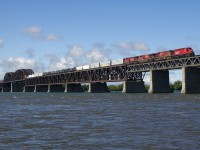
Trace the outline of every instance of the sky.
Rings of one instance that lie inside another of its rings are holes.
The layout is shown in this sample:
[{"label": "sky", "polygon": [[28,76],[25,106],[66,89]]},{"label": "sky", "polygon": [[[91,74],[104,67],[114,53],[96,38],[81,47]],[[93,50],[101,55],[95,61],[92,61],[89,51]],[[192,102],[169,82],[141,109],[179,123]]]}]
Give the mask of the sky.
[{"label": "sky", "polygon": [[[200,0],[121,0],[5,0],[0,0],[0,80],[2,80],[6,72],[13,72],[19,69],[31,69],[35,72],[53,71],[57,70],[100,62],[108,60],[120,59],[133,56],[152,53],[160,51],[186,47],[192,47],[197,55],[200,53],[200,8]],[[181,78],[181,70],[170,72],[171,82]],[[148,81],[148,74],[146,79]]]}]

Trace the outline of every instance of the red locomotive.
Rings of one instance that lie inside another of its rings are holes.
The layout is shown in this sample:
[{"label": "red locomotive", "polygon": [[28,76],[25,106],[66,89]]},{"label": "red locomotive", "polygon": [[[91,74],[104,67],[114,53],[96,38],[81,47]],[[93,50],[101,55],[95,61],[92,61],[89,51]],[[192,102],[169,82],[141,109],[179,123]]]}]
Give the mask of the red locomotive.
[{"label": "red locomotive", "polygon": [[181,56],[194,56],[195,55],[193,49],[189,47],[188,48],[184,48],[176,49],[174,50],[174,54],[175,58],[177,55],[178,57]]},{"label": "red locomotive", "polygon": [[185,48],[183,48],[172,50],[166,51],[150,54],[138,56],[126,58],[123,59],[124,64],[125,63],[131,63],[146,62],[158,60],[164,60],[173,58],[177,58],[193,56],[195,55],[193,49],[189,47]]}]

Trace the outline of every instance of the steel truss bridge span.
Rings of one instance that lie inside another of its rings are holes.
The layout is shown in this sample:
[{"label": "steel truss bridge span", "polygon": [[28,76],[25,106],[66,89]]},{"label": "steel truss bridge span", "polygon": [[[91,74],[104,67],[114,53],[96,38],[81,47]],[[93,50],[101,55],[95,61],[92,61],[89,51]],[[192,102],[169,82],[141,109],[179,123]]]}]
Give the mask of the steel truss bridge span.
[{"label": "steel truss bridge span", "polygon": [[183,67],[183,66],[188,67],[200,67],[200,55],[195,55],[197,56],[183,58],[175,59],[169,59],[160,61],[148,62],[136,64],[131,64],[127,65],[127,72],[147,72],[151,70],[164,70],[179,69]]},{"label": "steel truss bridge span", "polygon": [[[11,77],[7,75],[9,78],[9,80],[3,82],[5,83],[18,82],[24,82],[26,87],[27,86],[41,85],[56,84],[67,84],[81,83],[102,82],[117,82],[130,80],[135,81],[142,81],[145,75],[145,72],[147,72],[151,70],[160,70],[179,69],[183,67],[183,66],[188,67],[200,67],[200,55],[197,55],[197,56],[181,58],[164,60],[156,61],[152,62],[148,62],[133,64],[124,64],[113,66],[98,68],[89,69],[87,70],[73,71],[65,73],[61,73],[41,76],[29,78],[16,78],[18,79],[17,81],[14,77],[11,81]],[[32,74],[32,72],[31,72],[27,74]]]},{"label": "steel truss bridge span", "polygon": [[25,85],[28,86],[38,85],[57,84],[67,84],[82,83],[101,82],[116,82],[130,80],[135,80],[133,81],[141,80],[139,81],[143,80],[144,76],[144,73],[140,72],[127,72],[127,65],[121,65],[117,66],[112,66],[104,68],[98,68],[85,70],[69,72],[67,73],[63,73],[51,75],[42,76],[38,77],[28,78],[25,79]]}]

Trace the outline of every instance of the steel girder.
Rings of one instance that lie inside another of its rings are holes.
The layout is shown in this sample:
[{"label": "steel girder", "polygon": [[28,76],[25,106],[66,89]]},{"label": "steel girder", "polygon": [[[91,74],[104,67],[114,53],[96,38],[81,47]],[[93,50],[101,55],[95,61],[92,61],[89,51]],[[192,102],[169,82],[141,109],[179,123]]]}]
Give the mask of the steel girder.
[{"label": "steel girder", "polygon": [[0,80],[0,88],[4,87],[3,86],[3,80]]},{"label": "steel girder", "polygon": [[134,64],[129,64],[119,65],[102,68],[97,68],[86,70],[75,71],[59,73],[58,74],[46,75],[31,78],[27,78],[25,77],[29,75],[34,73],[31,69],[26,69],[17,70],[15,73],[11,72],[6,73],[4,77],[4,82],[13,82],[17,80],[25,80],[25,84],[30,86],[42,84],[62,84],[69,83],[67,84],[78,83],[100,82],[115,82],[129,80],[143,80],[143,72],[147,72],[151,70],[163,70],[176,69],[180,68],[184,66],[189,67],[200,67],[200,55],[197,56],[182,58],[164,60],[160,61],[149,62]]},{"label": "steel girder", "polygon": [[162,70],[179,69],[183,67],[183,66],[188,67],[200,67],[200,55],[197,56],[184,58],[174,59],[160,61],[150,62],[143,63],[137,64],[131,64],[127,65],[127,71],[130,72],[147,72],[151,70]]},{"label": "steel girder", "polygon": [[23,80],[29,75],[34,74],[34,72],[30,69],[20,69],[14,72],[7,72],[4,77],[4,82],[11,82],[19,80]]},{"label": "steel girder", "polygon": [[43,85],[50,84],[63,84],[68,83],[66,84],[80,83],[99,82],[110,82],[130,80],[142,80],[143,78],[142,72],[127,72],[127,67],[126,65],[123,65],[119,66],[114,66],[106,68],[97,68],[88,70],[84,70],[71,72],[59,74],[49,75],[31,78],[27,78],[25,81],[26,86],[31,85],[29,86],[34,85],[45,84]]},{"label": "steel girder", "polygon": [[29,75],[31,75],[35,73],[30,69],[20,69],[16,71],[15,72],[15,80],[19,80],[24,79]]},{"label": "steel girder", "polygon": [[4,82],[10,82],[14,81],[15,73],[13,72],[7,72],[4,77]]}]

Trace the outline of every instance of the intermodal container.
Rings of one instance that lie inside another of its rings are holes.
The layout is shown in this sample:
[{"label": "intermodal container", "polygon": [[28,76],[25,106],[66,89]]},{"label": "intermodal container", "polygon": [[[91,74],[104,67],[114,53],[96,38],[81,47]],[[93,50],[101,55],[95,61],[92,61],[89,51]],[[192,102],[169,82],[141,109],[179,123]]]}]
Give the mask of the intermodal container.
[{"label": "intermodal container", "polygon": [[111,65],[116,65],[123,64],[123,59],[116,59],[118,60],[113,60],[111,61]]},{"label": "intermodal container", "polygon": [[107,61],[103,62],[100,62],[100,67],[106,67],[111,65],[111,61]]},{"label": "intermodal container", "polygon": [[99,68],[99,63],[93,63],[95,64],[91,64],[90,67],[91,68]]},{"label": "intermodal container", "polygon": [[82,70],[84,68],[82,66],[78,66],[77,68],[76,66],[76,70]]},{"label": "intermodal container", "polygon": [[84,70],[90,69],[90,65],[84,65],[83,67],[83,71]]}]

